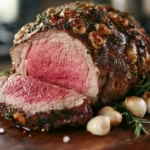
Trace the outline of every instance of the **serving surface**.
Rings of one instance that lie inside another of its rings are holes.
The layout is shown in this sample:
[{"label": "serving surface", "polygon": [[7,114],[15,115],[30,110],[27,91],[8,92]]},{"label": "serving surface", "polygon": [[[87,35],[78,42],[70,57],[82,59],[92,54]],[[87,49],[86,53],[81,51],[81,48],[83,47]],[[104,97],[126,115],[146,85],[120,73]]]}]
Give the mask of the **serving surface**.
[{"label": "serving surface", "polygon": [[[40,150],[42,149],[47,150],[51,149],[60,150],[121,150],[126,150],[126,149],[130,150],[134,149],[139,150],[149,150],[150,136],[150,135],[144,135],[137,138],[133,136],[133,131],[126,128],[122,126],[114,128],[112,130],[109,134],[109,135],[104,137],[100,137],[92,135],[86,131],[84,127],[80,128],[64,128],[50,133],[38,132],[27,132],[26,134],[20,129],[15,128],[17,127],[12,126],[12,124],[3,118],[0,118],[0,127],[2,127],[5,129],[6,133],[2,135],[0,135],[0,145],[1,149],[14,150],[34,150],[32,149]],[[66,136],[66,135],[70,137],[70,141],[67,143],[63,143],[63,137]],[[150,128],[149,126],[149,130],[150,132]],[[149,118],[150,120],[150,115]]]}]

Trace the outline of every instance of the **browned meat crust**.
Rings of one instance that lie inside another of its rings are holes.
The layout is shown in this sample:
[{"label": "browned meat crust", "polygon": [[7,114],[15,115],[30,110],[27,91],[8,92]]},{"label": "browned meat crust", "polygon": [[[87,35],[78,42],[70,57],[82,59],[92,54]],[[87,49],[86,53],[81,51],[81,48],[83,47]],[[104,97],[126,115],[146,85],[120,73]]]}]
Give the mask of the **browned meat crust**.
[{"label": "browned meat crust", "polygon": [[15,124],[22,127],[26,127],[33,131],[42,131],[40,130],[50,131],[51,129],[58,128],[60,127],[69,125],[70,126],[76,126],[83,125],[92,117],[92,113],[91,108],[88,103],[89,102],[85,100],[83,104],[77,107],[69,109],[57,110],[52,111],[48,112],[39,112],[33,115],[28,114],[20,109],[19,110],[12,107],[13,106],[8,106],[8,105],[4,103],[0,103],[0,111],[1,115],[10,120]]}]

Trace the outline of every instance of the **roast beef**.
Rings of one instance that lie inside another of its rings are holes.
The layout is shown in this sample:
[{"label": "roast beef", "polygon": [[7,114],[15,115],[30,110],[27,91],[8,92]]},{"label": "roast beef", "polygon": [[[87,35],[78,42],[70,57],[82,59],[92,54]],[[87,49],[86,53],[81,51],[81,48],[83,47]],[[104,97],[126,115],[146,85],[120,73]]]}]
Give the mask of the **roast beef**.
[{"label": "roast beef", "polygon": [[37,79],[30,77],[25,77],[15,74],[8,77],[4,76],[0,78],[0,110],[3,115],[18,125],[27,127],[32,130],[39,130],[44,129],[48,131],[53,128],[57,128],[64,125],[82,125],[86,123],[91,117],[92,113],[87,97],[80,94],[73,90],[58,87],[48,83],[43,82]]},{"label": "roast beef", "polygon": [[87,96],[93,104],[98,100],[102,103],[106,103],[119,100],[125,96],[127,92],[131,90],[142,78],[148,76],[150,68],[149,66],[150,58],[149,51],[150,53],[150,47],[148,43],[149,38],[144,29],[128,13],[121,12],[109,6],[90,3],[77,2],[69,5],[72,7],[67,6],[48,9],[40,15],[38,15],[36,20],[34,23],[30,23],[24,26],[15,36],[14,45],[10,52],[13,64],[13,72],[19,73],[27,76],[31,76],[40,80],[64,87],[68,89],[73,89]]},{"label": "roast beef", "polygon": [[109,6],[90,3],[77,2],[54,8],[50,8],[38,16],[35,22],[28,24],[21,28],[15,36],[14,45],[11,49],[10,53],[13,66],[12,71],[13,74],[8,77],[2,77],[0,81],[1,86],[0,95],[1,111],[4,116],[15,122],[35,130],[43,128],[47,130],[54,127],[58,127],[69,124],[74,125],[84,124],[91,118],[92,112],[90,106],[98,101],[102,104],[106,104],[112,102],[120,100],[138,83],[144,78],[149,77],[150,69],[150,42],[149,37],[139,23],[134,20],[128,13],[118,11]]}]

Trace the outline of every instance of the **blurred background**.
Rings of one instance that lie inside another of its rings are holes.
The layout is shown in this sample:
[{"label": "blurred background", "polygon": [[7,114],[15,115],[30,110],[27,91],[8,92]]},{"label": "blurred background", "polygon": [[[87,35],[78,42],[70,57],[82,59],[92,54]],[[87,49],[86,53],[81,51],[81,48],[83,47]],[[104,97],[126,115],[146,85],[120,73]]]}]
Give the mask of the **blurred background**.
[{"label": "blurred background", "polygon": [[[12,45],[13,37],[15,33],[19,30],[19,28],[28,22],[30,22],[34,21],[37,14],[40,13],[50,6],[54,6],[66,3],[72,2],[75,0],[58,0],[60,1],[54,0],[0,0],[0,67],[4,64],[1,62],[10,61],[9,54],[9,50]],[[122,11],[127,11],[131,13],[137,20],[139,20],[144,27],[147,31],[149,34],[150,32],[150,0],[86,0],[89,2],[95,2],[103,4],[109,4],[118,9]]]}]

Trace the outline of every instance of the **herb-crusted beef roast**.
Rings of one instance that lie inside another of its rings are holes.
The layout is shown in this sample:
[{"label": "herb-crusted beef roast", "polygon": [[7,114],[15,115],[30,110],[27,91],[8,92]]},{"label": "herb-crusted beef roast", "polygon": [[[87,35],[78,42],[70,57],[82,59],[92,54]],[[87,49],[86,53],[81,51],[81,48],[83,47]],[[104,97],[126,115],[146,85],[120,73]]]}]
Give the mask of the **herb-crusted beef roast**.
[{"label": "herb-crusted beef roast", "polygon": [[143,28],[129,14],[118,11],[109,6],[90,3],[85,3],[77,2],[70,5],[70,8],[66,6],[58,8],[50,8],[41,14],[37,16],[37,20],[33,23],[28,24],[21,29],[15,36],[14,42],[14,46],[11,50],[11,56],[13,63],[13,71],[25,75],[31,76],[39,79],[43,81],[52,83],[59,86],[75,90],[87,96],[93,102],[99,99],[101,102],[105,103],[121,99],[128,91],[144,77],[148,75],[150,69],[149,65],[150,57],[149,52],[150,48],[148,44],[148,37]]},{"label": "herb-crusted beef roast", "polygon": [[[99,100],[99,102],[104,104],[122,99],[136,84],[144,78],[149,76],[150,68],[150,40],[144,29],[129,14],[118,11],[109,6],[90,3],[78,2],[55,8],[50,8],[37,17],[36,21],[34,23],[30,23],[21,28],[15,36],[14,45],[10,52],[13,66],[12,72],[16,75],[12,75],[8,78],[4,77],[1,81],[1,110],[5,116],[5,113],[10,115],[12,119],[16,121],[18,116],[21,116],[22,120],[26,122],[26,126],[36,129],[35,127],[41,128],[38,123],[42,123],[42,127],[49,126],[48,130],[52,127],[57,127],[68,124],[74,125],[79,124],[84,124],[91,116],[91,111],[89,102],[94,103]],[[31,113],[31,117],[24,119],[24,115],[30,116]],[[24,113],[12,115],[15,113],[20,112],[19,110]],[[10,111],[8,108],[10,104]]]},{"label": "herb-crusted beef roast", "polygon": [[92,115],[92,113],[87,97],[80,94],[73,90],[63,88],[35,79],[31,77],[25,77],[15,74],[8,77],[6,76],[0,78],[0,99],[1,99],[0,103],[1,113],[6,116],[13,121],[18,124],[28,127],[33,130],[39,130],[43,128],[48,131],[52,128],[57,128],[64,125],[81,125],[85,124]]}]

